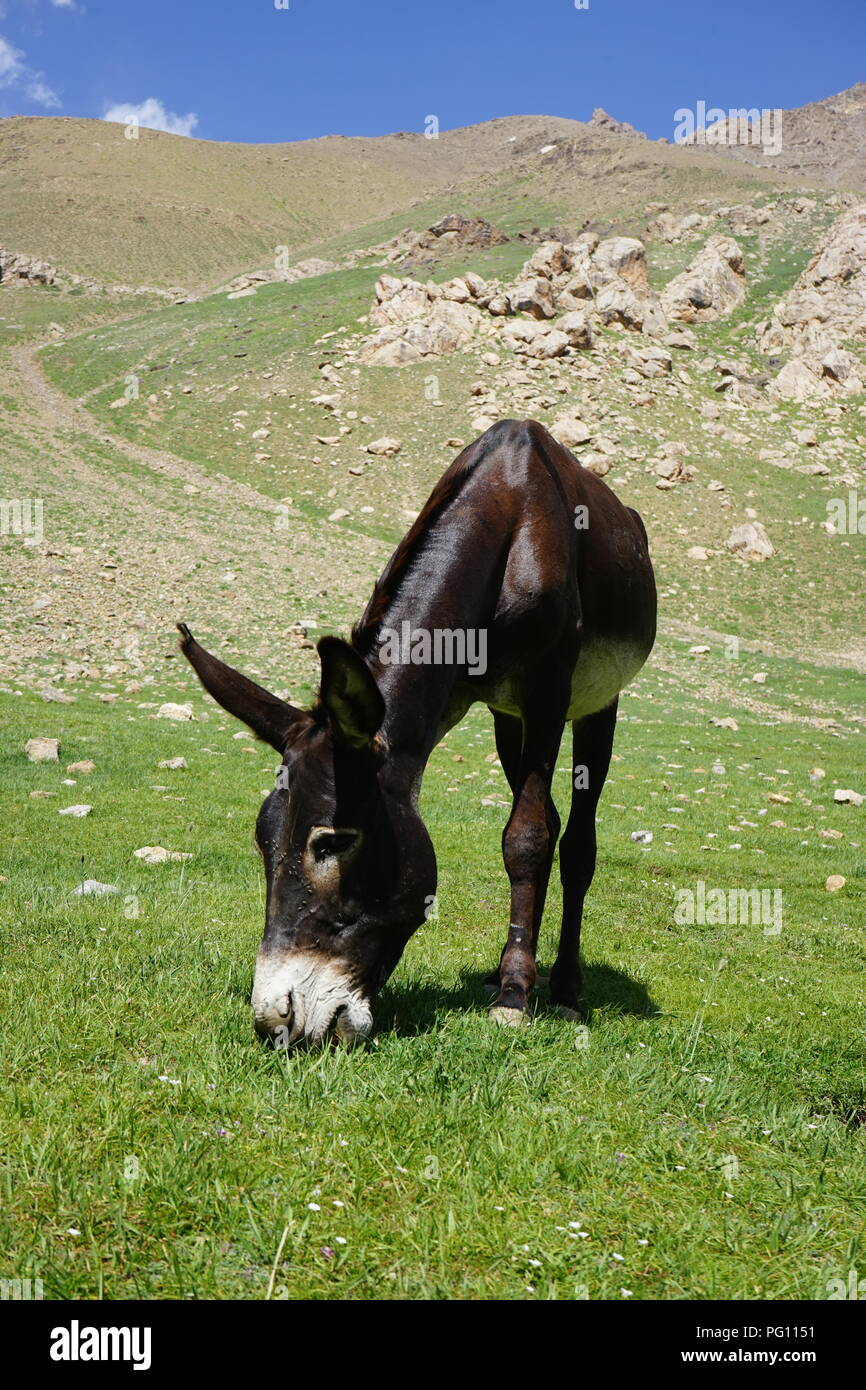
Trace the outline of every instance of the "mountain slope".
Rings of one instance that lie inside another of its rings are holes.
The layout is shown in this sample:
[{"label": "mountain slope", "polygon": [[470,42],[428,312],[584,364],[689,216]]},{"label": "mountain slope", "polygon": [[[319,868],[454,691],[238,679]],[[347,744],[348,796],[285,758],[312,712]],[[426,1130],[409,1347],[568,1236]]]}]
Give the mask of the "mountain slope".
[{"label": "mountain slope", "polygon": [[722,154],[636,140],[598,126],[556,117],[516,116],[444,133],[434,141],[414,132],[375,137],[330,137],[291,144],[255,145],[217,144],[140,129],[138,140],[126,140],[122,126],[96,120],[21,117],[0,121],[0,245],[43,257],[63,269],[106,281],[200,288],[273,259],[275,246],[286,245],[293,256],[369,226],[370,240],[409,221],[424,226],[426,214],[454,209],[497,219],[507,227],[525,227],[527,209],[577,229],[590,220],[631,219],[636,230],[647,200],[662,197],[682,211],[702,195],[734,201],[781,182],[776,172],[736,166]]},{"label": "mountain slope", "polygon": [[774,169],[779,174],[793,176],[804,181],[837,188],[866,189],[866,83],[857,83],[849,89],[816,102],[783,112],[782,129],[782,148],[779,154],[767,157],[759,148],[739,144],[720,148],[725,155],[750,164]]}]

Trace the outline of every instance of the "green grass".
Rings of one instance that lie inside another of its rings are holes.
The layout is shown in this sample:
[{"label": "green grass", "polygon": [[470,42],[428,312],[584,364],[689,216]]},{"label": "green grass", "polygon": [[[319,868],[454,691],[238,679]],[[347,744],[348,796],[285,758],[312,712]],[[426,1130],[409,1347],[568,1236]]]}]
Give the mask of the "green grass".
[{"label": "green grass", "polygon": [[[73,707],[4,695],[3,781],[11,815],[2,868],[3,955],[2,1242],[5,1273],[42,1278],[47,1298],[265,1298],[297,1298],[618,1299],[824,1298],[827,1280],[862,1261],[864,1129],[862,1062],[866,811],[833,803],[832,786],[866,784],[866,751],[856,716],[866,682],[848,675],[840,686],[837,730],[742,715],[739,732],[715,729],[663,669],[696,664],[677,644],[644,674],[623,706],[615,761],[600,810],[600,865],[584,928],[589,1026],[582,1030],[547,1013],[542,989],[533,1026],[516,1034],[488,1022],[480,978],[495,963],[507,923],[507,886],[498,846],[505,801],[487,715],[477,711],[433,754],[422,801],[440,861],[439,915],[414,938],[378,1005],[376,1042],[355,1053],[280,1055],[254,1042],[247,996],[263,915],[263,882],[250,831],[276,761],[268,749],[232,737],[237,728],[187,681],[146,692],[146,703],[192,697],[199,721],[181,726],[153,720],[137,694],[105,707],[84,682]],[[674,891],[702,880],[713,886],[782,889],[783,930],[777,937],[754,925],[677,926]],[[29,765],[22,742],[37,732],[62,738],[60,766]],[[771,678],[791,697],[833,673],[770,665]],[[131,853],[145,843],[193,854],[186,863],[144,867]],[[118,895],[98,900],[70,896],[87,876],[117,885]],[[542,939],[542,971],[551,963],[558,892],[553,889]],[[97,772],[62,787],[67,762],[95,760]],[[59,806],[85,801],[95,808],[85,821],[57,816]],[[188,771],[158,771],[160,758],[185,755]],[[629,840],[635,828],[654,830],[649,851]],[[849,879],[838,895],[823,889],[831,871]],[[569,775],[562,755],[556,781],[561,805]],[[828,771],[818,787],[807,776],[816,762]],[[791,796],[790,805],[768,803],[770,792]]]}]

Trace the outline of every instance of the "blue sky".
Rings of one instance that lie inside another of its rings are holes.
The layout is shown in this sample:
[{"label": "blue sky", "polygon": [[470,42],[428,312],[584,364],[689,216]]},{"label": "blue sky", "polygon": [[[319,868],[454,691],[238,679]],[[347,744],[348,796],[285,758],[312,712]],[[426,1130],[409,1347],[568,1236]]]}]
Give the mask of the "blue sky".
[{"label": "blue sky", "polygon": [[585,10],[569,0],[289,0],[238,0],[0,0],[0,115],[123,116],[127,107],[142,111],[142,122],[211,140],[272,142],[335,134],[378,134],[398,130],[423,130],[426,117],[436,115],[443,130],[508,114],[550,114],[586,119],[597,104],[653,136],[673,136],[675,110],[704,100],[711,107],[788,108],[821,98],[866,78],[866,0],[611,0],[589,0]]}]

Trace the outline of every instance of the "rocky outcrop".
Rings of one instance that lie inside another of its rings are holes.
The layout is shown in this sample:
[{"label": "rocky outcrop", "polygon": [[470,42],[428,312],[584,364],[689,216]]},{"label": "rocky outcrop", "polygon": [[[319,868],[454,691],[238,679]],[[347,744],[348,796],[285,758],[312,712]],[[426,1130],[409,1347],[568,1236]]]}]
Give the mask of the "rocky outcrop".
[{"label": "rocky outcrop", "polygon": [[407,228],[388,241],[350,253],[346,264],[354,264],[376,256],[385,264],[431,261],[456,251],[484,249],[508,242],[508,236],[483,218],[469,218],[452,212],[422,231]]},{"label": "rocky outcrop", "polygon": [[648,138],[644,132],[639,131],[628,123],[619,121],[607,113],[603,108],[597,107],[592,113],[590,124],[595,127],[619,135],[629,136],[644,140]]},{"label": "rocky outcrop", "polygon": [[470,271],[442,285],[383,274],[376,283],[376,300],[369,314],[369,323],[378,330],[362,345],[359,361],[395,367],[465,347],[476,332],[501,333],[503,345],[519,355],[548,358],[593,348],[597,323],[651,335],[664,333],[668,325],[658,296],[649,287],[645,249],[637,238],[613,237],[601,240],[594,233],[585,233],[569,244],[550,238],[535,249],[511,286],[488,282]]},{"label": "rocky outcrop", "polygon": [[662,307],[669,318],[690,323],[711,321],[731,313],[745,298],[746,284],[743,254],[738,244],[733,238],[721,235],[715,235],[710,237],[688,268],[667,285],[661,296]]},{"label": "rocky outcrop", "polygon": [[14,253],[0,246],[0,282],[9,285],[32,285],[48,286],[53,285],[57,277],[57,271],[52,265],[34,256]]},{"label": "rocky outcrop", "polygon": [[[375,365],[400,366],[447,354],[468,345],[472,340],[483,318],[476,305],[467,279],[455,280],[444,286],[432,284],[422,285],[417,282],[387,275],[380,278],[376,286],[377,302],[369,316],[371,323],[382,326],[362,345],[358,360]],[[472,277],[478,285],[486,287],[481,277]]]},{"label": "rocky outcrop", "polygon": [[863,389],[860,366],[853,354],[844,347],[845,340],[866,340],[866,203],[845,212],[832,226],[793,288],[775,307],[770,320],[759,324],[755,333],[759,348],[766,353],[790,352],[790,358],[777,375],[771,387],[772,394],[785,398],[827,397]]}]

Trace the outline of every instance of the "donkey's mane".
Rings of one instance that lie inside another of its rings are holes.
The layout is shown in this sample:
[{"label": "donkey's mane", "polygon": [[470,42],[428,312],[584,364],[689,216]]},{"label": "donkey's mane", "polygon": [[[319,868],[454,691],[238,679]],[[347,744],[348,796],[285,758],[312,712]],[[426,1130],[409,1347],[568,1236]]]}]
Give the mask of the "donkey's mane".
[{"label": "donkey's mane", "polygon": [[413,560],[422,552],[433,527],[494,443],[489,437],[495,430],[491,430],[462,451],[438,481],[424,507],[396,549],[375,587],[362,617],[352,630],[351,641],[356,651],[365,656],[369,654],[379,627],[390,603],[410,569]]}]

